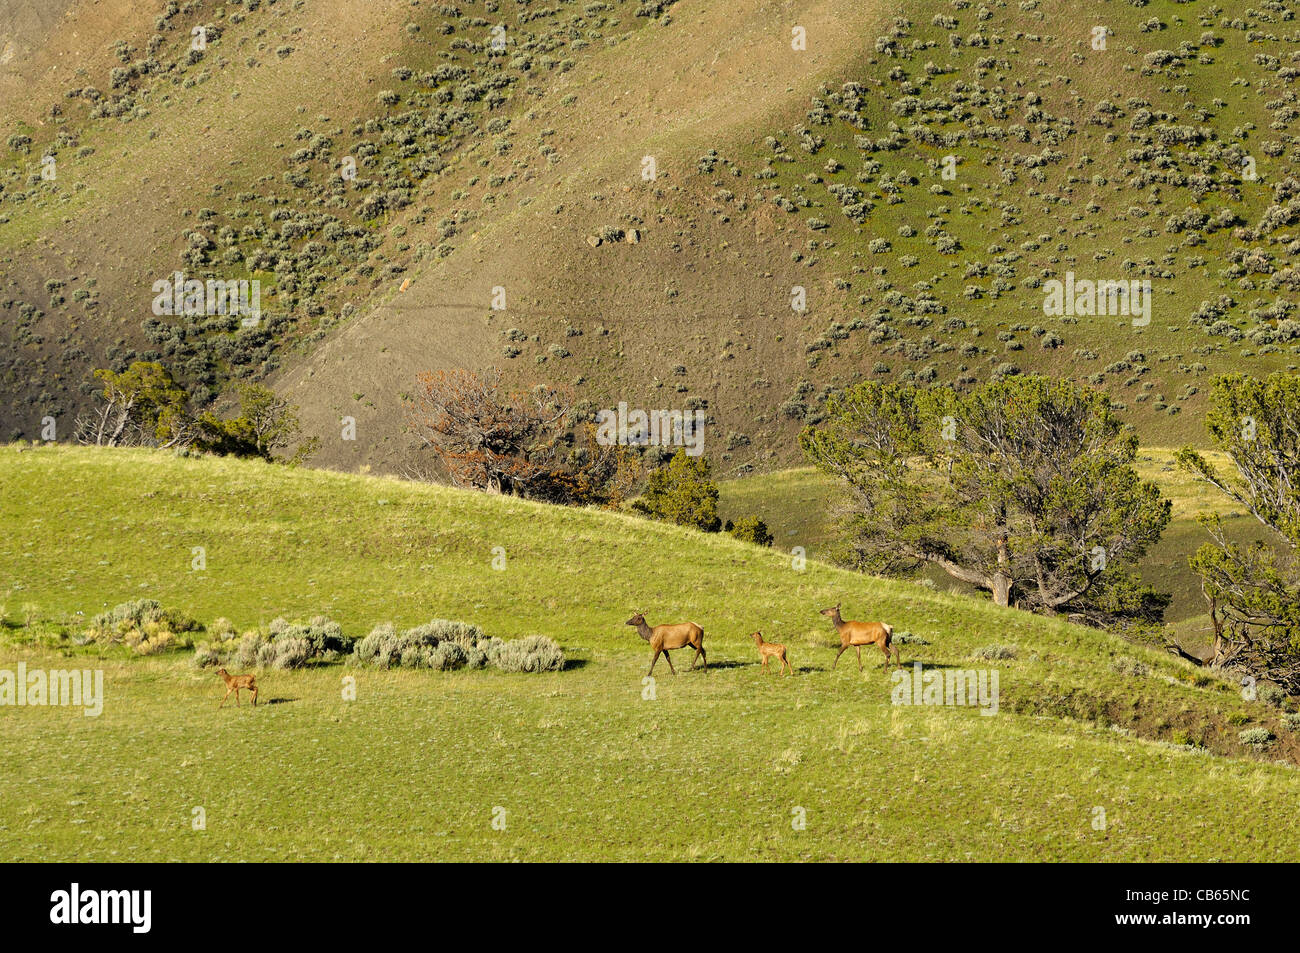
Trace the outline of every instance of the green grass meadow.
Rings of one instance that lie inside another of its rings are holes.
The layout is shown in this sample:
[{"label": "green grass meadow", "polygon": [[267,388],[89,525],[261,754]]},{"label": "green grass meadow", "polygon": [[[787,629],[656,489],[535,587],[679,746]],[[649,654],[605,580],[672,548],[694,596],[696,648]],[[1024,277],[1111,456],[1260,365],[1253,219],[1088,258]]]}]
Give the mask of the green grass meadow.
[{"label": "green grass meadow", "polygon": [[[984,600],[851,574],[810,560],[801,572],[781,546],[771,550],[605,512],[559,508],[395,480],[150,452],[0,448],[0,590],[4,609],[0,667],[103,668],[104,713],[86,718],[79,709],[0,707],[7,757],[0,779],[0,858],[8,860],[1297,860],[1295,745],[1275,710],[1174,659],[1096,631],[996,608]],[[209,622],[224,615],[243,629],[275,618],[329,614],[357,637],[384,619],[410,625],[436,617],[465,619],[502,638],[538,633],[558,639],[571,661],[562,673],[371,671],[348,663],[298,671],[260,671],[261,705],[217,708],[224,686],[181,652],[141,658],[77,645],[69,638],[89,615],[138,596],[152,598]],[[1001,707],[991,718],[974,707],[894,706],[878,652],[860,673],[850,652],[833,672],[833,632],[815,610],[842,600],[846,617],[883,619],[930,642],[901,646],[904,665],[998,669]],[[652,687],[643,681],[650,651],[623,621],[643,608],[651,624],[691,619],[704,626],[711,671],[688,673],[689,655],[677,651],[675,679],[661,660]],[[795,677],[762,674],[749,632],[788,644]],[[1267,752],[1248,750],[1235,737],[1244,726],[1267,726],[1278,738]],[[973,662],[971,652],[984,645],[1015,646],[1015,659]],[[194,547],[203,547],[207,569],[193,571]]]}]

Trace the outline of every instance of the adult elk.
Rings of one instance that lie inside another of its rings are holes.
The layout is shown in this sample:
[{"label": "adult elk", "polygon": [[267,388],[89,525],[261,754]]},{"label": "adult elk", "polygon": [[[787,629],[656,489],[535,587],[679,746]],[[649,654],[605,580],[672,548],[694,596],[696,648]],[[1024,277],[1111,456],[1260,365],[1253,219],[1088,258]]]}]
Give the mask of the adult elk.
[{"label": "adult elk", "polygon": [[636,627],[638,634],[649,643],[653,651],[653,656],[648,676],[652,674],[660,654],[665,656],[674,677],[676,673],[668,651],[689,646],[695,648],[696,654],[692,662],[691,671],[702,658],[704,669],[707,673],[707,656],[703,647],[704,630],[693,622],[660,625],[651,627],[646,623],[643,613],[637,613],[624,624]]},{"label": "adult elk", "polygon": [[[888,669],[890,664],[890,649],[892,642],[892,626],[882,622],[843,621],[840,614],[840,603],[833,607],[820,610],[820,614],[830,618],[841,641],[841,647],[832,666],[834,670],[842,653],[850,647],[856,647],[860,672],[862,670],[861,647],[865,645],[874,645],[880,649],[885,657],[885,668]],[[901,668],[898,646],[893,645],[894,662]]]}]

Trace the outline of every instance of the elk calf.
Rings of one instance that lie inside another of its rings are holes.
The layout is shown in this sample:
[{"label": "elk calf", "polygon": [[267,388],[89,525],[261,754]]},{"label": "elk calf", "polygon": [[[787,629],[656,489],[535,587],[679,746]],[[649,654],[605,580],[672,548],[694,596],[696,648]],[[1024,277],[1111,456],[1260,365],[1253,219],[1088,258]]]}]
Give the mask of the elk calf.
[{"label": "elk calf", "polygon": [[[890,664],[890,650],[892,642],[892,626],[882,622],[863,622],[842,620],[840,613],[840,603],[833,607],[820,610],[820,614],[830,618],[840,638],[841,646],[832,667],[834,670],[840,656],[848,647],[855,647],[860,671],[862,670],[861,647],[865,645],[874,645],[880,649],[885,657],[884,666],[887,671]],[[898,646],[893,645],[893,662],[901,667]]]},{"label": "elk calf", "polygon": [[668,651],[689,646],[697,650],[690,669],[692,670],[702,658],[705,672],[707,672],[707,656],[703,647],[704,630],[693,622],[657,625],[652,628],[645,621],[643,613],[637,613],[624,624],[635,626],[639,635],[650,644],[653,651],[652,661],[648,675],[652,674],[661,653],[665,658],[674,677],[676,673]]},{"label": "elk calf", "polygon": [[788,660],[785,645],[767,642],[763,640],[761,631],[757,631],[751,634],[760,653],[762,667],[765,671],[769,671],[768,664],[771,657],[776,657],[781,664],[780,670],[783,674],[792,675],[792,668]]},{"label": "elk calf", "polygon": [[247,689],[251,692],[253,706],[257,705],[258,688],[257,688],[254,675],[250,674],[245,675],[231,676],[224,668],[220,668],[217,673],[223,680],[227,687],[226,693],[218,707],[223,707],[230,694],[234,692],[237,702],[237,706],[241,705],[239,693],[240,689]]}]

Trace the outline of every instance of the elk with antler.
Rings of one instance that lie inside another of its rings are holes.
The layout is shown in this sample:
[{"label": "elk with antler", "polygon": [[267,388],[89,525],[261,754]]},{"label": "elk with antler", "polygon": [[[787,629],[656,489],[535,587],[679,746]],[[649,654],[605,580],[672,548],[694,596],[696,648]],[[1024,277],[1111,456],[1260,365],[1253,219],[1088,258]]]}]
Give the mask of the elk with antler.
[{"label": "elk with antler", "polygon": [[[840,614],[840,603],[833,607],[820,610],[820,614],[830,618],[841,641],[841,646],[832,667],[836,665],[841,654],[850,647],[856,648],[860,672],[862,670],[861,647],[865,645],[875,645],[881,650],[885,657],[884,665],[887,670],[890,664],[890,650],[892,643],[892,626],[882,622],[843,621]],[[893,645],[893,661],[901,667],[898,645]]]},{"label": "elk with antler", "polygon": [[689,646],[697,650],[691,666],[691,671],[703,658],[703,668],[707,673],[707,655],[703,647],[704,629],[692,622],[658,625],[651,628],[646,622],[643,613],[638,612],[624,624],[636,627],[638,634],[651,645],[653,652],[652,661],[648,675],[652,674],[661,653],[667,659],[672,675],[676,673],[668,651]]}]

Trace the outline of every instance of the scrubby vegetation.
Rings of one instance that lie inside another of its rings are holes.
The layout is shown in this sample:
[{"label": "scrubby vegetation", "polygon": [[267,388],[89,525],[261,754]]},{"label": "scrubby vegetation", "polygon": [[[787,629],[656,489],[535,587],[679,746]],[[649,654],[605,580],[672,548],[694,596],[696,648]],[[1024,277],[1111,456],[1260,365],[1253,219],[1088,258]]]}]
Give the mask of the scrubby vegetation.
[{"label": "scrubby vegetation", "polygon": [[476,625],[438,618],[419,626],[401,630],[391,623],[381,623],[359,640],[344,634],[339,623],[321,615],[304,622],[290,622],[280,617],[265,627],[238,633],[226,619],[214,624],[212,633],[218,639],[198,646],[193,659],[197,668],[212,667],[296,669],[350,660],[377,669],[401,668],[440,671],[494,667],[507,672],[560,671],[565,665],[565,656],[557,642],[541,635],[508,640],[488,636]]},{"label": "scrubby vegetation", "polygon": [[274,619],[268,626],[237,634],[231,629],[216,633],[221,640],[200,645],[195,653],[194,662],[197,667],[222,666],[240,668],[263,667],[278,669],[294,669],[338,661],[351,651],[355,639],[344,634],[339,623],[323,616],[316,616],[305,622],[291,622],[281,618]]},{"label": "scrubby vegetation", "polygon": [[631,510],[656,519],[712,533],[720,530],[723,525],[717,510],[719,492],[716,484],[712,479],[710,462],[702,456],[691,456],[683,449],[679,449],[667,465],[650,474],[643,495],[631,504]]},{"label": "scrubby vegetation", "polygon": [[509,672],[559,671],[564,665],[564,655],[557,642],[542,636],[532,636],[510,641],[486,636],[478,626],[451,620],[435,619],[426,624],[400,631],[391,623],[380,624],[356,644],[355,659],[363,664],[383,669],[396,667],[445,671],[463,668],[481,669],[490,665]]},{"label": "scrubby vegetation", "polygon": [[[103,367],[93,374],[102,386],[91,409],[77,420],[74,435],[78,442],[100,446],[151,446],[275,460],[278,454],[298,440],[300,428],[295,408],[263,385],[243,383],[237,386],[239,407],[237,415],[224,419],[210,411],[193,413],[189,394],[176,383],[169,371],[157,362],[136,362],[120,374]],[[288,462],[298,463],[310,456],[318,442],[314,438],[301,443]]]},{"label": "scrubby vegetation", "polygon": [[162,607],[156,600],[138,599],[123,603],[93,617],[80,639],[103,646],[121,644],[142,655],[150,655],[170,650],[188,648],[195,633],[203,631],[203,626],[178,609]]},{"label": "scrubby vegetation", "polygon": [[738,539],[753,543],[762,546],[770,546],[775,539],[764,521],[756,516],[740,517],[734,522],[728,521],[725,527],[726,532]]},{"label": "scrubby vegetation", "polygon": [[[665,15],[673,0],[648,6],[625,0],[503,11],[495,0],[467,0],[459,5],[417,6],[383,58],[392,85],[379,91],[369,107],[347,118],[331,115],[325,103],[316,115],[302,115],[265,164],[231,182],[194,182],[192,192],[204,197],[173,221],[170,256],[152,264],[158,277],[178,271],[195,280],[257,279],[266,289],[259,320],[245,325],[237,316],[207,313],[198,319],[149,316],[135,333],[113,339],[111,369],[120,373],[137,360],[163,361],[202,410],[234,381],[260,379],[279,368],[286,347],[317,338],[351,317],[358,288],[374,291],[422,265],[448,257],[491,202],[487,194],[483,206],[462,192],[435,215],[427,206],[446,171],[490,153],[506,160],[520,150],[511,116],[576,63]],[[49,128],[9,135],[0,164],[0,227],[28,212],[65,206],[82,186],[71,172],[113,131],[153,125],[192,98],[188,91],[247,83],[272,62],[302,55],[293,43],[272,44],[270,36],[299,33],[283,21],[301,19],[303,5],[257,0],[189,0],[168,5],[138,39],[120,39],[112,49],[117,62],[95,83],[75,86],[46,108]],[[72,318],[87,308],[124,316],[130,309],[94,298],[99,276],[82,273],[53,279],[57,285],[40,304],[0,297],[0,305],[23,312],[16,336],[38,352],[43,341],[29,329],[50,309]],[[14,371],[36,362],[58,362],[75,380],[96,343],[73,319],[69,337],[77,346],[18,359]],[[389,225],[396,215],[427,222],[420,241],[405,241],[406,227]],[[84,396],[73,391],[60,398],[64,413],[78,409]],[[522,179],[526,162],[507,163],[504,179]],[[51,160],[64,174],[42,175],[37,158]],[[544,168],[556,161],[553,146],[537,157]],[[65,286],[88,291],[83,299],[66,300]],[[158,130],[137,133],[145,149]],[[203,48],[196,47],[193,31],[202,28]],[[585,38],[610,33],[600,44]]]}]

